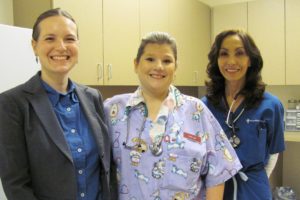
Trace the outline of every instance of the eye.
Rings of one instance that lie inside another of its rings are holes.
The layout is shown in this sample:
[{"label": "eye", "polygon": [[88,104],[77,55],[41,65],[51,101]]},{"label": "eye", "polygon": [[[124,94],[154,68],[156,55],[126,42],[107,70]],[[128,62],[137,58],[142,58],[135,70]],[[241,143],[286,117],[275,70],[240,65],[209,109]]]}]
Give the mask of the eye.
[{"label": "eye", "polygon": [[146,57],[148,58],[144,59],[150,62],[153,62],[154,60],[154,58],[150,57]]},{"label": "eye", "polygon": [[67,37],[65,40],[70,43],[77,41],[77,38],[73,37]]},{"label": "eye", "polygon": [[219,53],[219,57],[223,57],[228,56],[228,53],[225,51],[220,51]]},{"label": "eye", "polygon": [[242,50],[238,50],[236,53],[237,56],[245,56],[246,54],[246,52]]},{"label": "eye", "polygon": [[169,64],[173,62],[171,59],[164,59],[163,62],[167,64]]},{"label": "eye", "polygon": [[55,38],[51,36],[47,37],[44,39],[47,41],[54,41]]}]

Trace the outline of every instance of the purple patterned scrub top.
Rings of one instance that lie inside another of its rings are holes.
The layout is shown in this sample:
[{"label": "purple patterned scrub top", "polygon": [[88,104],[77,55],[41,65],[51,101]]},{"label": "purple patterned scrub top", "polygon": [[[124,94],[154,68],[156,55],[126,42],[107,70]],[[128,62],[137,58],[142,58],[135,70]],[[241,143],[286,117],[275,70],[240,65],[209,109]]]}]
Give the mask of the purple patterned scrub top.
[{"label": "purple patterned scrub top", "polygon": [[177,88],[170,86],[168,97],[163,102],[155,122],[147,117],[147,110],[140,86],[134,93],[118,95],[105,101],[105,109],[108,122],[113,150],[113,158],[117,166],[119,186],[119,198],[122,200],[165,200],[178,199],[182,200],[205,199],[205,188],[214,186],[223,183],[237,173],[242,167],[235,153],[221,127],[215,118],[201,100],[193,97],[181,94]]}]

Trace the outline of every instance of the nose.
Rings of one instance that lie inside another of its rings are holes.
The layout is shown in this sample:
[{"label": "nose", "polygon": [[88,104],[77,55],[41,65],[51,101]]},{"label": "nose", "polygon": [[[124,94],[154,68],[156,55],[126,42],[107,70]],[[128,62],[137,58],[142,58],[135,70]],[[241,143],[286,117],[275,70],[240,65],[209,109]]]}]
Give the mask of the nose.
[{"label": "nose", "polygon": [[57,40],[56,44],[56,48],[59,49],[65,50],[66,49],[66,45],[64,41],[65,40]]},{"label": "nose", "polygon": [[161,60],[157,60],[156,65],[155,63],[155,68],[161,70],[164,68],[163,64]]},{"label": "nose", "polygon": [[229,56],[227,62],[228,65],[232,65],[236,64],[236,60],[234,56]]}]

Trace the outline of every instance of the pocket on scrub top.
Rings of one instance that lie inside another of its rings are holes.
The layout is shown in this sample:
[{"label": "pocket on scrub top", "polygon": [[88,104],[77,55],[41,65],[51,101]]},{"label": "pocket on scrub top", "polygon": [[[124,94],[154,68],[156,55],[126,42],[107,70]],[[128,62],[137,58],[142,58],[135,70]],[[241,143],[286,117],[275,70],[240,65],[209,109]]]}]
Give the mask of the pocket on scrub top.
[{"label": "pocket on scrub top", "polygon": [[188,156],[184,156],[180,155],[176,156],[172,156],[170,153],[170,157],[169,157],[166,162],[165,175],[163,179],[163,183],[162,187],[166,189],[173,190],[177,190],[187,192],[193,192],[192,190],[199,187],[198,183],[199,184],[201,165],[202,167],[202,160]]}]

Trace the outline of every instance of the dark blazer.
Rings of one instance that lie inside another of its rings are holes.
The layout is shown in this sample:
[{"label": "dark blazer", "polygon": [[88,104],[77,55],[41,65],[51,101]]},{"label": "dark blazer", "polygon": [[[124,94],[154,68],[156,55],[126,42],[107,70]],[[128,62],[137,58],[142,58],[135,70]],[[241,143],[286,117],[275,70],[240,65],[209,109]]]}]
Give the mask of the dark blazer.
[{"label": "dark blazer", "polygon": [[[5,193],[9,200],[76,200],[77,189],[75,171],[70,150],[63,135],[63,131],[60,126],[47,95],[41,84],[39,73],[25,83],[5,92],[0,95],[0,175]],[[106,124],[105,124],[102,98],[99,92],[95,89],[76,84],[76,92],[80,101],[80,105],[87,118],[88,123],[95,138],[101,162],[101,180],[103,200],[117,199],[111,195],[111,191],[116,184],[115,178],[111,183],[111,163],[111,148]]]}]

